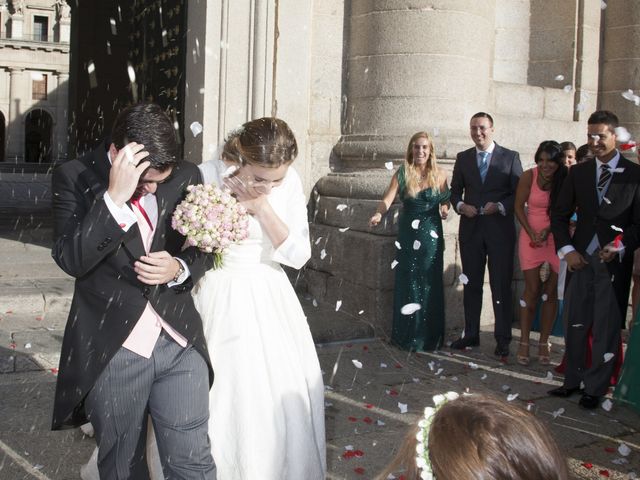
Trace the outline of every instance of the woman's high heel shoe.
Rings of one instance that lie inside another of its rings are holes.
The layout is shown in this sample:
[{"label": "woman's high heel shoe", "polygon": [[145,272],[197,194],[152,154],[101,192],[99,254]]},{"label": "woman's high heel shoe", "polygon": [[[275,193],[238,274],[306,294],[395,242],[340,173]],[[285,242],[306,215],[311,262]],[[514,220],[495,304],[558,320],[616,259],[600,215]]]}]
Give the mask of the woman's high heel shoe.
[{"label": "woman's high heel shoe", "polygon": [[547,342],[548,343],[540,343],[538,353],[538,362],[542,365],[549,365],[550,361],[551,343]]},{"label": "woman's high heel shoe", "polygon": [[[530,364],[529,353],[529,344],[524,342],[520,342],[519,345],[518,353],[516,355],[516,359],[517,363],[523,366],[527,366]],[[526,354],[520,354],[524,347],[525,351],[526,349]]]}]

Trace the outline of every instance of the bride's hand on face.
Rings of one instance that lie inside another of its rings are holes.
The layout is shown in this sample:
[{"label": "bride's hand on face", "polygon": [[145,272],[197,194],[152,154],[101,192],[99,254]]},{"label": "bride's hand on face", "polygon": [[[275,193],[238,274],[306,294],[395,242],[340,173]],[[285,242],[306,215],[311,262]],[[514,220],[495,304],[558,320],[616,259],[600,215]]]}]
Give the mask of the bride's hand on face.
[{"label": "bride's hand on face", "polygon": [[260,211],[267,201],[267,197],[265,193],[258,190],[250,182],[238,175],[234,175],[224,179],[224,185],[247,210],[251,214],[255,214]]}]

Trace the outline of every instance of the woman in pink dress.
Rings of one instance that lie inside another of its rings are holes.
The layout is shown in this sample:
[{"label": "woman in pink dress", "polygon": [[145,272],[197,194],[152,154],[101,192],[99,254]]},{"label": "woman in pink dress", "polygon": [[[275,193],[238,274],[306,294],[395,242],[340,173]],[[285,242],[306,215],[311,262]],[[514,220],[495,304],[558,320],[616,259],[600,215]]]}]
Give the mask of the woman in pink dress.
[{"label": "woman in pink dress", "polygon": [[[516,192],[515,205],[515,214],[521,226],[519,237],[519,259],[525,282],[523,297],[520,301],[521,308],[520,317],[521,337],[516,359],[520,365],[529,365],[529,336],[539,299],[542,298],[542,308],[538,354],[538,361],[542,364],[549,364],[550,346],[548,339],[556,317],[558,301],[557,296],[557,287],[559,262],[550,228],[549,211],[556,198],[567,172],[562,149],[559,143],[554,141],[544,141],[539,146],[535,154],[536,166],[524,172],[520,178]],[[551,272],[543,287],[540,277],[540,268],[546,261],[551,266]]]}]

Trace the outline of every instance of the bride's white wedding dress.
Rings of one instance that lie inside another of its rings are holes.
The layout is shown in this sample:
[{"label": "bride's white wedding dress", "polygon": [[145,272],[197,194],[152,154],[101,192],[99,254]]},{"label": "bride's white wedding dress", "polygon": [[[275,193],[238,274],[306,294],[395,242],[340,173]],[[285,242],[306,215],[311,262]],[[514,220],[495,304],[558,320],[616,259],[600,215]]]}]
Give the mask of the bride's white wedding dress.
[{"label": "bride's white wedding dress", "polygon": [[[224,255],[222,267],[209,271],[193,290],[194,301],[201,315],[215,376],[210,395],[210,415],[209,432],[219,480],[324,480],[326,470],[324,416],[324,389],[320,367],[306,318],[291,284],[280,264],[301,268],[311,255],[305,199],[299,177],[293,168],[289,168],[283,183],[271,190],[268,199],[274,210],[290,230],[289,237],[275,250],[256,219],[250,217],[249,238],[237,245],[232,245]],[[200,165],[206,182],[220,185],[225,165],[219,160],[213,160]],[[149,460],[154,471],[158,468],[157,457]]]}]

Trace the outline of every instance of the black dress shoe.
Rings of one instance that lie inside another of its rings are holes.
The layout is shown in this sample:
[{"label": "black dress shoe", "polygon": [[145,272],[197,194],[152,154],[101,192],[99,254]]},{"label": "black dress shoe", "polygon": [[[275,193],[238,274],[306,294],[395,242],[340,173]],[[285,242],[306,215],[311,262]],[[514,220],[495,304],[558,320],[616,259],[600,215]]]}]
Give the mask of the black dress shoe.
[{"label": "black dress shoe", "polygon": [[569,387],[562,386],[549,390],[547,393],[550,395],[558,397],[566,398],[580,391],[580,387]]},{"label": "black dress shoe", "polygon": [[463,350],[469,347],[475,346],[479,346],[479,337],[463,337],[458,339],[451,343],[451,349]]},{"label": "black dress shoe", "polygon": [[498,344],[495,349],[494,354],[499,357],[508,357],[510,352],[509,351],[509,346],[507,345],[502,345]]},{"label": "black dress shoe", "polygon": [[584,393],[579,401],[579,405],[584,408],[587,409],[596,409],[599,405],[600,401],[600,397],[596,396],[593,396],[585,393],[585,395]]}]

